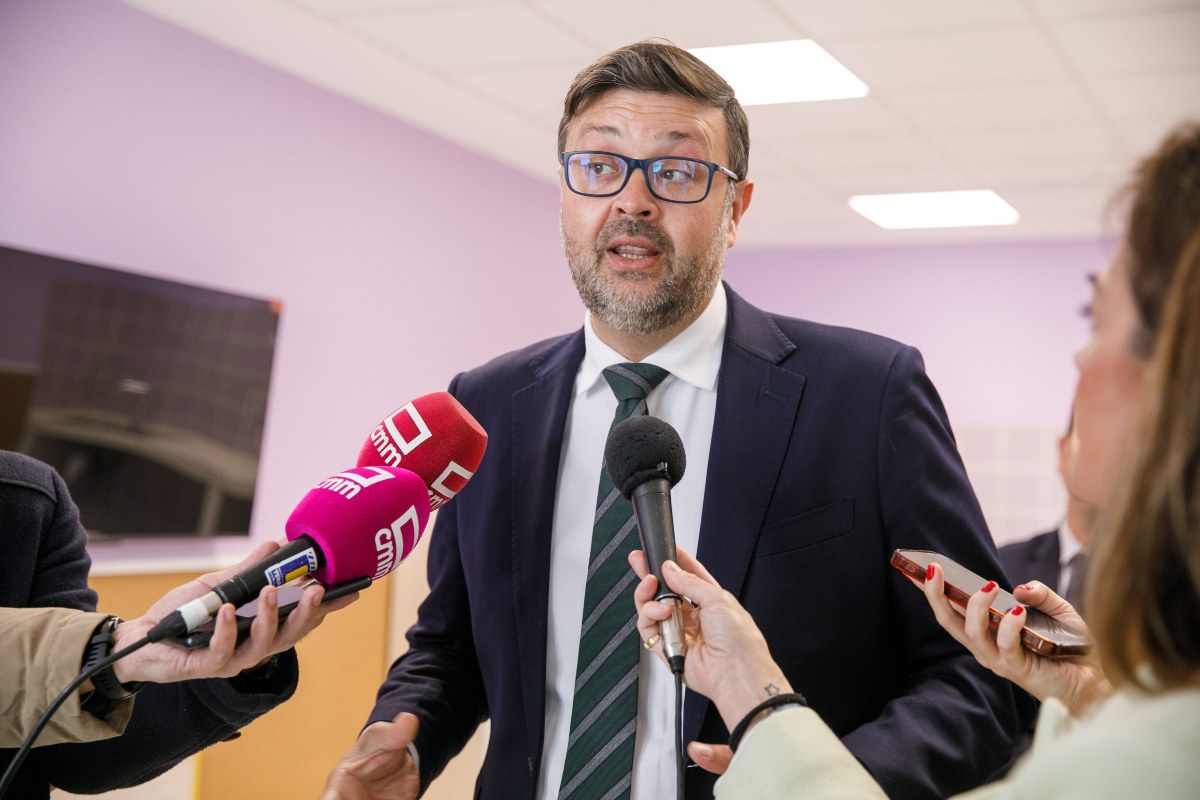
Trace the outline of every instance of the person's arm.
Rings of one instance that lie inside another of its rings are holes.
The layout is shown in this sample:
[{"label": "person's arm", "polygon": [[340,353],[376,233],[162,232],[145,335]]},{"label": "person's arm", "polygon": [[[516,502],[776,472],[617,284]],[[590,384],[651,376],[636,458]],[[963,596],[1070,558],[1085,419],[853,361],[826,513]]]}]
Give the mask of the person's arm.
[{"label": "person's arm", "polygon": [[954,442],[946,413],[915,349],[905,347],[896,352],[880,402],[878,452],[880,500],[878,509],[884,534],[880,568],[888,572],[888,606],[898,657],[889,667],[896,677],[896,693],[875,718],[843,736],[843,742],[890,792],[916,797],[944,797],[976,785],[1008,761],[1015,737],[1029,728],[1037,712],[1034,701],[982,667],[933,620],[924,597],[885,563],[893,548],[925,549],[945,553],[979,574],[1003,575],[998,557]]},{"label": "person's arm", "polygon": [[[151,681],[137,695],[123,734],[119,739],[81,744],[61,744],[35,749],[28,760],[52,784],[77,793],[91,793],[129,786],[149,780],[195,752],[235,734],[237,730],[291,697],[299,678],[294,644],[321,623],[325,615],[354,601],[356,594],[321,605],[322,589],[316,585],[307,589],[298,607],[280,624],[276,614],[274,587],[266,587],[259,598],[259,613],[246,640],[238,645],[232,605],[221,608],[212,639],[206,647],[189,649],[169,643],[151,644],[118,661],[112,669],[118,682]],[[119,625],[114,638],[113,653],[138,640],[163,616],[269,554],[279,543],[267,541],[251,552],[243,562],[215,573],[206,574],[164,595],[141,617]],[[80,671],[78,657],[72,674],[57,688],[61,689]],[[101,713],[106,720],[114,712],[106,707]]]},{"label": "person's arm", "polygon": [[[62,690],[78,675],[87,644],[94,631],[107,618],[105,614],[58,608],[0,608],[0,649],[5,663],[0,672],[0,695],[9,700],[0,716],[0,747],[17,748],[30,733],[42,713]],[[81,709],[81,700],[91,689],[90,684],[68,698],[37,739],[39,745],[95,740],[120,735],[131,713],[132,699],[114,705],[102,719]]]}]

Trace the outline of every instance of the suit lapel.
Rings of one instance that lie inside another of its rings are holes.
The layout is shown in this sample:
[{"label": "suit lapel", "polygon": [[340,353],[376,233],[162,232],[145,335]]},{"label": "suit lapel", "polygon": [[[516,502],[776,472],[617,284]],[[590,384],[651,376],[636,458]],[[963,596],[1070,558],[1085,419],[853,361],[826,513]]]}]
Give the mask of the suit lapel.
[{"label": "suit lapel", "polygon": [[518,652],[521,665],[524,714],[534,759],[540,758],[543,746],[550,559],[554,505],[566,417],[576,374],[584,349],[582,330],[530,363],[534,381],[512,395],[512,439],[510,473],[512,480],[512,516],[511,537],[514,604]]},{"label": "suit lapel", "polygon": [[[797,348],[766,314],[729,292],[729,317],[718,385],[717,405],[710,453],[697,556],[724,588],[739,597],[754,548],[779,477],[796,419],[806,378],[777,365]],[[685,713],[685,741],[697,737],[709,701],[696,693],[689,693]]]}]

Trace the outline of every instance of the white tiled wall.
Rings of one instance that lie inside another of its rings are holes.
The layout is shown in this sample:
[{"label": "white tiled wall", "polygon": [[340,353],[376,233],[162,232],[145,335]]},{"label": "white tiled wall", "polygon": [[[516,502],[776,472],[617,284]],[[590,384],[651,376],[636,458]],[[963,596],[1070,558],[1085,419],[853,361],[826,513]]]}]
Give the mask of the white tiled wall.
[{"label": "white tiled wall", "polygon": [[1048,428],[968,427],[955,430],[960,452],[989,526],[998,545],[1020,540],[1055,527],[1060,521],[1066,506],[1066,495],[1057,472],[1057,439],[1062,431]]}]

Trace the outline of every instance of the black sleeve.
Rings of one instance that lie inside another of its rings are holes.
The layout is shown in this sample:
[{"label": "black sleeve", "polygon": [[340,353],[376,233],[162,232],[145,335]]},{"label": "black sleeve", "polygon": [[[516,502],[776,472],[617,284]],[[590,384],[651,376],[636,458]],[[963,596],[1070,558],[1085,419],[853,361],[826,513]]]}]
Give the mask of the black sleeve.
[{"label": "black sleeve", "polygon": [[[890,585],[891,601],[906,663],[894,666],[905,677],[903,693],[888,703],[878,718],[845,736],[843,741],[893,797],[944,797],[974,787],[1008,760],[1015,737],[1029,725],[1037,711],[1028,696],[977,663],[972,655],[940,628],[922,593],[897,575]],[[882,517],[890,548],[929,549],[944,553],[982,575],[1001,579],[1004,572],[955,445],[945,411],[916,350],[905,348],[898,353],[887,381],[880,422],[879,461]]]},{"label": "black sleeve", "polygon": [[[35,770],[53,785],[71,792],[89,794],[137,785],[160,775],[189,756],[213,744],[231,738],[240,729],[293,696],[298,680],[298,664],[294,649],[280,653],[270,678],[253,683],[222,679],[208,679],[166,684],[148,684],[136,697],[132,718],[121,736],[96,742],[63,744],[33,750],[23,770]],[[239,690],[238,685],[254,689],[248,693]]]}]

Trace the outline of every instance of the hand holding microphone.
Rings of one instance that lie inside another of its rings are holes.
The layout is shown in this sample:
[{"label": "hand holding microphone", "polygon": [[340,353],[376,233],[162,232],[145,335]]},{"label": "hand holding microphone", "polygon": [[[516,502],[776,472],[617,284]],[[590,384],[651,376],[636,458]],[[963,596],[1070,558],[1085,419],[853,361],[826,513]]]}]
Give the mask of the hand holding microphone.
[{"label": "hand holding microphone", "polygon": [[307,494],[288,518],[285,529],[290,542],[269,555],[214,586],[210,592],[178,608],[146,633],[151,642],[190,631],[209,619],[225,604],[241,605],[252,600],[265,586],[280,586],[308,573],[326,585],[364,576],[378,578],[388,573],[413,550],[429,518],[428,492],[423,481],[408,470],[389,467],[356,468],[328,478]]},{"label": "hand holding microphone", "polygon": [[675,612],[662,621],[661,633],[665,656],[672,671],[678,674],[684,671],[685,646],[679,601],[680,597],[670,589],[662,574],[663,563],[676,558],[676,550],[670,490],[683,476],[686,466],[684,450],[679,434],[665,421],[653,416],[640,415],[630,417],[614,426],[610,432],[605,447],[605,464],[615,487],[631,502],[650,572],[658,579],[658,600],[672,600]]},{"label": "hand holding microphone", "polygon": [[[240,641],[232,605],[223,606],[219,612],[207,647],[185,649],[163,643],[143,648],[116,662],[112,669],[121,683],[148,681],[163,683],[199,678],[230,677],[255,666],[273,654],[288,650],[322,623],[325,614],[342,609],[358,598],[356,593],[323,603],[324,588],[315,583],[307,587],[293,612],[282,619],[278,614],[275,587],[266,587],[258,594],[259,612],[251,625],[246,641]],[[122,623],[115,631],[112,649],[116,651],[143,637],[155,622],[187,602],[212,591],[215,586],[266,558],[279,549],[279,543],[273,541],[260,544],[239,564],[202,576],[169,592],[157,601],[140,617]]]}]

